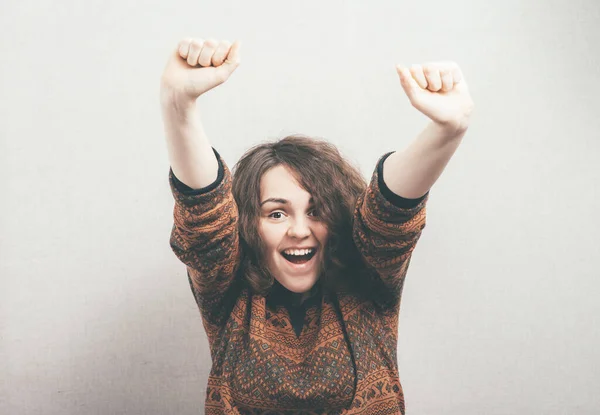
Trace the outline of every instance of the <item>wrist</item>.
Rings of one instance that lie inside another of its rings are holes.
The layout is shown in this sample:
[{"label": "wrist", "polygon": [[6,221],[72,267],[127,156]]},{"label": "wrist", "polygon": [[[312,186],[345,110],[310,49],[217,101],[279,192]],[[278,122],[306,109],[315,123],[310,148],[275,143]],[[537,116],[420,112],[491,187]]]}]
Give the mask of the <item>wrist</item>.
[{"label": "wrist", "polygon": [[195,110],[196,104],[196,98],[192,98],[179,91],[178,91],[166,86],[161,86],[160,91],[160,99],[161,107],[165,110],[175,111],[182,112],[186,112]]},{"label": "wrist", "polygon": [[194,117],[196,112],[196,101],[188,98],[178,96],[168,93],[161,93],[161,97],[160,100],[163,117],[167,120],[177,121],[179,123],[188,121]]},{"label": "wrist", "polygon": [[458,121],[440,122],[436,121],[432,121],[432,126],[442,135],[448,139],[459,138],[463,136],[466,132],[469,126],[468,120],[456,120]]}]

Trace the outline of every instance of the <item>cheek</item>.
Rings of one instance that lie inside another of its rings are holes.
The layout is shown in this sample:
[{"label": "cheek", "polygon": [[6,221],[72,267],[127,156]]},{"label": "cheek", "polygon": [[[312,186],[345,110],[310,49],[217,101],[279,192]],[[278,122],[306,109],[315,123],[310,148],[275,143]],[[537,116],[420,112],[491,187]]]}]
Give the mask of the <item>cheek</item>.
[{"label": "cheek", "polygon": [[315,230],[315,234],[317,238],[321,244],[325,245],[329,237],[329,233],[328,228],[324,225],[319,225]]},{"label": "cheek", "polygon": [[282,238],[283,234],[280,228],[271,224],[262,224],[259,228],[259,234],[264,245],[267,250],[271,250],[278,249]]}]

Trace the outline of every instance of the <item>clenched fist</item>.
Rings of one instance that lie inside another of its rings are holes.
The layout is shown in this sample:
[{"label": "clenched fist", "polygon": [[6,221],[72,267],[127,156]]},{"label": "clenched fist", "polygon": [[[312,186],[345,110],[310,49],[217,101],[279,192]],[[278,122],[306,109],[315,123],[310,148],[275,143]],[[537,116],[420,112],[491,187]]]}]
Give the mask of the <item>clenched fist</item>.
[{"label": "clenched fist", "polygon": [[240,45],[237,41],[232,44],[226,41],[195,39],[188,38],[180,41],[177,48],[169,58],[161,78],[161,97],[165,98],[194,100],[204,93],[226,81],[240,63],[239,54]]},{"label": "clenched fist", "polygon": [[412,65],[410,69],[399,65],[396,68],[403,88],[412,105],[435,122],[448,127],[456,131],[462,131],[468,127],[470,116],[474,106],[466,81],[459,66],[454,62],[434,62],[422,65]]}]

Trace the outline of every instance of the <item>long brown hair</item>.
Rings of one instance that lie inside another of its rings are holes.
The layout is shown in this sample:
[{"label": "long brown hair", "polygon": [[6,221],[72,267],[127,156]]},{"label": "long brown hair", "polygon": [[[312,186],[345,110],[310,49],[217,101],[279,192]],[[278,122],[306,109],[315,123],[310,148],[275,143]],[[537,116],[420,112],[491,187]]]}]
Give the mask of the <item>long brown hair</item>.
[{"label": "long brown hair", "polygon": [[352,240],[352,227],[353,213],[358,196],[366,189],[366,183],[359,170],[342,157],[336,146],[323,140],[301,135],[291,135],[276,141],[257,145],[248,150],[233,168],[233,194],[239,210],[239,226],[243,255],[241,269],[248,283],[255,293],[266,294],[273,284],[274,279],[267,268],[264,258],[265,247],[258,231],[260,212],[260,181],[265,172],[278,165],[283,165],[291,170],[302,188],[312,195],[320,219],[328,226],[329,238],[325,248],[324,262],[319,279],[323,285],[333,289],[336,285],[337,276],[346,268],[360,266],[359,255]]}]

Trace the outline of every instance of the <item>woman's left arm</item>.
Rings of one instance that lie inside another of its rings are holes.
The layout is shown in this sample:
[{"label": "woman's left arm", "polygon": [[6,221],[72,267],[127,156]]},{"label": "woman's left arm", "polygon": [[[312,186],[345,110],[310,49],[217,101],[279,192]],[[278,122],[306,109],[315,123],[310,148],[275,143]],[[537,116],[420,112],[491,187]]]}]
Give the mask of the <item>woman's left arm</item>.
[{"label": "woman's left arm", "polygon": [[431,119],[431,122],[404,151],[391,154],[384,162],[383,171],[384,182],[393,193],[408,199],[416,199],[426,194],[437,180],[461,142],[468,128],[472,111],[474,106],[466,82],[458,65],[453,62],[441,62],[422,65],[413,65],[410,69],[400,66],[396,68],[403,88],[413,107]]}]

